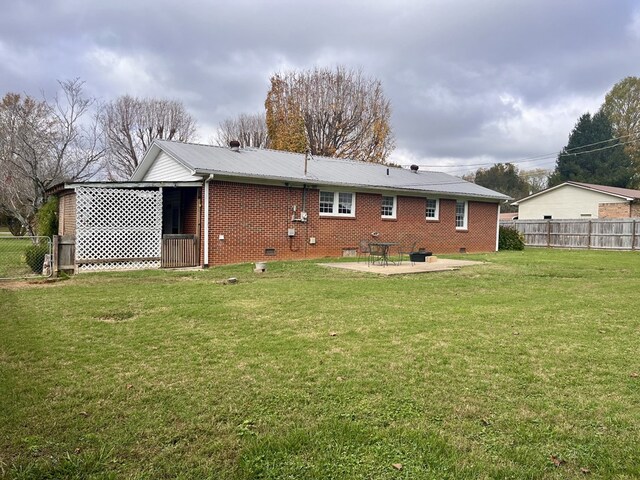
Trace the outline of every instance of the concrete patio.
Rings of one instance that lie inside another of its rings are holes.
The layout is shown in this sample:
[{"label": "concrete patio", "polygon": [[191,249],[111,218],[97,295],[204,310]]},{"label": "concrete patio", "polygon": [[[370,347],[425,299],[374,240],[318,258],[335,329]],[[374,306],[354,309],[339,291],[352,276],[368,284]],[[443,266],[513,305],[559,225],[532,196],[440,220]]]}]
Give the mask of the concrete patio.
[{"label": "concrete patio", "polygon": [[335,268],[385,275],[399,275],[458,270],[463,267],[468,266],[479,265],[484,262],[463,260],[443,259],[439,258],[433,262],[417,262],[412,264],[408,260],[399,265],[388,264],[388,266],[378,265],[368,265],[366,260],[358,262],[340,263],[319,263],[318,265]]}]

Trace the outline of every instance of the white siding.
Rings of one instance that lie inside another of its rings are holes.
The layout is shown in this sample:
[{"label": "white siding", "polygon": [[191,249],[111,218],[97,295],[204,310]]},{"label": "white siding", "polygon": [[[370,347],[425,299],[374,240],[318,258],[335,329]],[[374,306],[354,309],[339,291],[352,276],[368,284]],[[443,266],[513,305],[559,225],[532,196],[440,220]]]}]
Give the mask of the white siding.
[{"label": "white siding", "polygon": [[565,219],[598,218],[598,207],[600,203],[627,203],[624,199],[570,185],[566,185],[519,203],[518,219],[522,220],[533,219],[542,219],[546,216],[550,216],[554,219]]},{"label": "white siding", "polygon": [[201,178],[191,174],[190,170],[189,170],[177,162],[167,154],[161,151],[141,181],[186,181],[201,180]]}]

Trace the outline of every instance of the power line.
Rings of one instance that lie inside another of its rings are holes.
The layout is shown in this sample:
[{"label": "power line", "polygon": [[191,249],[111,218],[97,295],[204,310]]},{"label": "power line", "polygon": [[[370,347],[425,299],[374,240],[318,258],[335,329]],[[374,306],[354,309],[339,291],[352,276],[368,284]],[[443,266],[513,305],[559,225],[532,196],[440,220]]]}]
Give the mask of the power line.
[{"label": "power line", "polygon": [[[526,157],[521,159],[505,162],[515,164],[537,162],[554,159],[560,156],[574,156],[604,150],[609,148],[613,148],[620,145],[624,145],[638,141],[640,138],[637,137],[631,140],[613,145],[597,149],[574,153],[567,153],[577,150],[618,140],[640,134],[640,132],[632,132],[632,133],[593,143],[565,150],[565,153],[559,152],[548,153],[530,157]],[[497,162],[489,162],[473,164],[459,165],[436,165],[418,164],[418,166],[426,168],[446,168],[458,170],[468,170],[469,167],[494,165],[501,162]]]}]

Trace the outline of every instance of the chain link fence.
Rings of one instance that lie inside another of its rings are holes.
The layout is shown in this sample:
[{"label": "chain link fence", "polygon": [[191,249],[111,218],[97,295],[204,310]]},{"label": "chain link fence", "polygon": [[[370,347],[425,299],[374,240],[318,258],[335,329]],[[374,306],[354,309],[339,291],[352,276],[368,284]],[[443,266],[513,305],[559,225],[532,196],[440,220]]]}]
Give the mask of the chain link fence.
[{"label": "chain link fence", "polygon": [[17,237],[10,235],[0,233],[0,280],[28,278],[37,278],[50,277],[52,274],[52,242],[49,237],[33,236],[27,236]]}]

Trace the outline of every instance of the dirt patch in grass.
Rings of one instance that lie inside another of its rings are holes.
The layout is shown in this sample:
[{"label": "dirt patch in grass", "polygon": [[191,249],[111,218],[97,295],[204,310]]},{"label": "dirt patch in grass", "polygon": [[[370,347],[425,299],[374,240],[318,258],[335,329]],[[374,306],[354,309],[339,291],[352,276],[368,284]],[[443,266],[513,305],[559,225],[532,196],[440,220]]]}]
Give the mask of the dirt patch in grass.
[{"label": "dirt patch in grass", "polygon": [[119,323],[133,320],[138,317],[137,313],[130,310],[116,310],[112,311],[106,312],[92,317],[96,320],[107,323]]},{"label": "dirt patch in grass", "polygon": [[64,279],[47,279],[43,280],[27,280],[5,281],[0,281],[0,289],[12,290],[19,290],[35,288],[48,288],[60,286],[63,284]]}]

